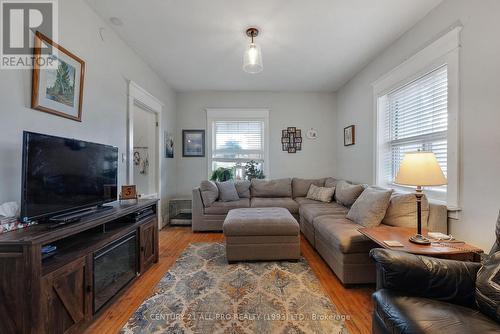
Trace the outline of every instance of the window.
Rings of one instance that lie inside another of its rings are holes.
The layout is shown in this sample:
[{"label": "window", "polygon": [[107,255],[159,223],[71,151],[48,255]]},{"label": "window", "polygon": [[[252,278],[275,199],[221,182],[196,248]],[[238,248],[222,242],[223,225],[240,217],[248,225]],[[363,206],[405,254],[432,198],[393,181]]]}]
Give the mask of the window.
[{"label": "window", "polygon": [[[384,130],[388,148],[384,157],[384,178],[387,183],[393,183],[404,155],[409,152],[422,151],[430,151],[434,152],[445,175],[447,171],[447,141],[448,117],[447,66],[445,65],[383,96],[385,108],[385,126]],[[445,192],[446,186],[434,188]]]},{"label": "window", "polygon": [[374,176],[376,184],[396,188],[412,189],[394,184],[394,180],[405,153],[419,151],[433,151],[449,183],[445,186],[423,189],[429,198],[446,204],[451,211],[460,210],[459,201],[459,117],[459,55],[461,26],[455,26],[404,62],[373,83],[376,112],[375,117],[375,129],[374,152],[375,164]]},{"label": "window", "polygon": [[209,109],[207,112],[207,119],[211,144],[209,150],[209,175],[219,167],[234,168],[235,178],[240,179],[244,177],[244,167],[246,162],[253,160],[257,162],[266,175],[268,175],[268,164],[266,138],[268,115],[267,110],[245,110],[233,109],[229,110],[221,109]]}]

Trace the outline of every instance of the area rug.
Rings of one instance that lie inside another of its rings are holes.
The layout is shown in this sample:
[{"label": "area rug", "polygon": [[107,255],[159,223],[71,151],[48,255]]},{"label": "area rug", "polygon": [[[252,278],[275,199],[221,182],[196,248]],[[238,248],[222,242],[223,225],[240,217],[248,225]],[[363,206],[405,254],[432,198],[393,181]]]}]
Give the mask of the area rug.
[{"label": "area rug", "polygon": [[290,334],[309,333],[348,334],[345,324],[346,318],[339,313],[326,294],[306,261],[302,259],[297,262],[280,261],[276,262],[251,262],[227,264],[224,245],[220,243],[193,243],[185,250],[157,285],[153,295],[140,306],[122,329],[121,333],[201,333],[205,334],[216,333],[232,334],[255,333],[269,333]]}]

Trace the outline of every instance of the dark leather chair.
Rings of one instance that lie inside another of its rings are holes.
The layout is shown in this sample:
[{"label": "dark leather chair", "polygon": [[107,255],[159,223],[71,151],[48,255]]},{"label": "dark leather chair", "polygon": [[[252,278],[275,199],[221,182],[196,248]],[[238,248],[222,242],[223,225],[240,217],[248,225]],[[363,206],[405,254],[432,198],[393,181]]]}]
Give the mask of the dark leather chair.
[{"label": "dark leather chair", "polygon": [[[500,333],[500,324],[480,311],[476,305],[475,293],[477,272],[481,267],[480,263],[465,262],[433,258],[409,254],[404,252],[381,249],[373,249],[369,255],[375,260],[377,269],[377,291],[373,294],[374,306],[372,329],[372,333],[403,333],[407,334],[426,333],[452,334],[467,333]],[[496,233],[497,239],[490,253],[490,255],[500,250],[500,215],[496,227]]]}]

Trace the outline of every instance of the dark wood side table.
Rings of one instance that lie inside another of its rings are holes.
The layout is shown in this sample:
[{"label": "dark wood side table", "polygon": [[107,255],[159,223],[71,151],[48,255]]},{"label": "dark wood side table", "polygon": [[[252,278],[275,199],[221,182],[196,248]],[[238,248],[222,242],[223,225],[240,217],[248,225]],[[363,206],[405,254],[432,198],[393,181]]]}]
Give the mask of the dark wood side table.
[{"label": "dark wood side table", "polygon": [[[463,242],[451,241],[440,241],[432,242],[431,245],[421,245],[412,243],[407,239],[416,233],[416,228],[395,227],[382,225],[377,227],[363,228],[359,229],[359,232],[365,235],[383,248],[402,251],[414,254],[455,260],[479,262],[483,251],[476,247]],[[391,247],[384,243],[384,241],[399,241],[404,247]],[[427,231],[423,229],[423,235],[427,235]]]}]

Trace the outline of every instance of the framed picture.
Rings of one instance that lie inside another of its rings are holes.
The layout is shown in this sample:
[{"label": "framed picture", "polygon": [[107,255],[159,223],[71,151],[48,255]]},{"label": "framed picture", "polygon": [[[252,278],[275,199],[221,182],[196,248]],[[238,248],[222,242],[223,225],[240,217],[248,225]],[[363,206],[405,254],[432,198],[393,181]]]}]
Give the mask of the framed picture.
[{"label": "framed picture", "polygon": [[123,185],[121,188],[121,193],[119,197],[120,200],[126,200],[133,199],[137,199],[138,197],[136,186],[137,185]]},{"label": "framed picture", "polygon": [[205,130],[183,130],[182,133],[183,141],[182,145],[183,153],[183,157],[205,157]]},{"label": "framed picture", "polygon": [[352,126],[345,127],[344,130],[344,146],[350,146],[355,144],[355,125],[350,125]]},{"label": "framed picture", "polygon": [[[39,32],[36,32],[35,36],[34,59],[34,64],[32,80],[32,108],[38,110],[81,122],[84,81],[85,62],[61,46],[57,44]],[[42,55],[42,49],[51,49],[49,55]],[[39,64],[44,63],[53,65],[40,68]]]},{"label": "framed picture", "polygon": [[164,134],[165,138],[165,158],[174,158],[174,140],[172,134],[166,131],[165,132]]}]

